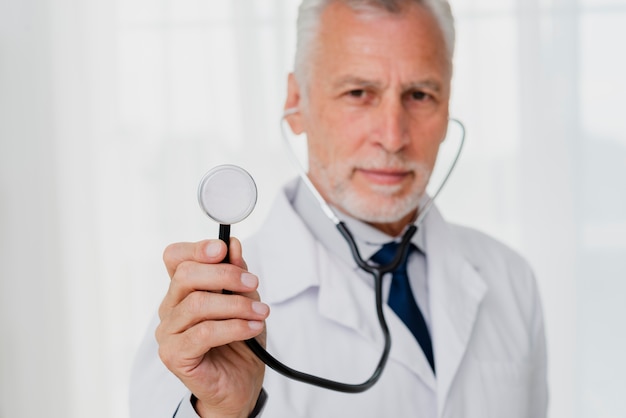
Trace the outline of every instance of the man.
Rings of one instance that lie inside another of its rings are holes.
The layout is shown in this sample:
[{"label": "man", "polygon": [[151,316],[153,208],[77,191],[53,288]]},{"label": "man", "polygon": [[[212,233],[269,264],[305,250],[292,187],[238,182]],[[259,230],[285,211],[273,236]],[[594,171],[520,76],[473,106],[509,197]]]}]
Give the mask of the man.
[{"label": "man", "polygon": [[[257,415],[262,407],[267,417],[529,417],[545,417],[547,401],[545,346],[541,308],[534,279],[526,263],[506,247],[475,231],[447,224],[435,209],[430,212],[412,240],[415,247],[408,259],[409,296],[402,304],[417,304],[425,337],[416,335],[392,303],[392,274],[383,283],[390,305],[385,307],[393,341],[389,362],[378,383],[359,395],[335,392],[287,379],[264,367],[242,341],[255,337],[265,340],[265,319],[268,323],[268,350],[286,364],[314,375],[356,384],[368,379],[379,357],[384,343],[375,314],[372,278],[357,268],[343,239],[323,213],[303,183],[296,180],[284,189],[263,229],[245,245],[249,272],[238,240],[230,240],[230,264],[220,264],[227,247],[218,240],[174,244],[165,249],[164,260],[172,282],[160,308],[156,339],[147,338],[138,356],[131,392],[132,413],[136,416],[248,417]],[[309,179],[354,232],[362,255],[375,261],[382,244],[399,236],[415,220],[440,144],[447,131],[454,35],[449,7],[440,0],[314,0],[303,2],[300,11],[295,73],[289,76],[286,104],[287,121],[294,132],[308,134]]]}]

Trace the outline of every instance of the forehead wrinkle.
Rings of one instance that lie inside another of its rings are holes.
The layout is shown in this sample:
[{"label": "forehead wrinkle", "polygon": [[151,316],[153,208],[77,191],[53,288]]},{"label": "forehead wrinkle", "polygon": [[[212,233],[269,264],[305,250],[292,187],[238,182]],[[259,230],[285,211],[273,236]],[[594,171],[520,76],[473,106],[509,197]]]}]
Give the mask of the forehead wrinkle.
[{"label": "forehead wrinkle", "polygon": [[373,87],[377,88],[383,85],[382,83],[374,80],[368,80],[361,77],[351,75],[347,75],[339,78],[333,85],[335,87],[340,87],[348,85],[354,86],[365,87]]},{"label": "forehead wrinkle", "polygon": [[427,79],[427,80],[416,82],[411,82],[403,85],[403,90],[407,91],[412,90],[419,90],[424,88],[432,90],[439,93],[442,89],[441,83],[434,80]]}]

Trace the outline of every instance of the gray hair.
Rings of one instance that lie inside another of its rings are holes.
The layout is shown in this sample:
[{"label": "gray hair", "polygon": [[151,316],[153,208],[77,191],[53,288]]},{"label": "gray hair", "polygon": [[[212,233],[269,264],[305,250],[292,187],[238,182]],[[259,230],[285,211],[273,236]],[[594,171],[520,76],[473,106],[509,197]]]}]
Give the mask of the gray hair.
[{"label": "gray hair", "polygon": [[330,4],[336,1],[341,1],[356,11],[370,12],[375,11],[385,11],[389,13],[401,13],[403,5],[414,3],[422,5],[432,12],[443,33],[444,39],[446,45],[448,58],[451,64],[455,42],[455,35],[454,20],[448,0],[302,0],[299,10],[297,22],[297,39],[294,68],[295,77],[304,89],[303,93],[306,97],[306,86],[309,76],[309,61],[323,11]]}]

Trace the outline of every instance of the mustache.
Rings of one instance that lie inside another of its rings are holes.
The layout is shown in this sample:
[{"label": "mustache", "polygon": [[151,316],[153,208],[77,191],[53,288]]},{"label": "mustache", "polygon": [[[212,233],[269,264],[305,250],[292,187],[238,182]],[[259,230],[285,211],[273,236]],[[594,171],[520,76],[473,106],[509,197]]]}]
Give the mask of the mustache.
[{"label": "mustache", "polygon": [[379,154],[371,158],[369,158],[365,161],[353,162],[352,166],[359,169],[370,170],[388,171],[409,172],[413,172],[419,174],[423,174],[430,173],[430,168],[425,163],[413,161],[394,154]]}]

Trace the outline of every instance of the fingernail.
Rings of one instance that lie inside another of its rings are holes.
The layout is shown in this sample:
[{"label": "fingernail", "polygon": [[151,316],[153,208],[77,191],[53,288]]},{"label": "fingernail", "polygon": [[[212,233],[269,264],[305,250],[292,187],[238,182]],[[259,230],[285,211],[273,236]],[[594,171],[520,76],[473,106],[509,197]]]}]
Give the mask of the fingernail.
[{"label": "fingernail", "polygon": [[241,281],[243,285],[249,288],[254,289],[258,284],[258,277],[250,273],[246,272],[243,272],[241,276]]},{"label": "fingernail", "polygon": [[252,303],[252,309],[257,313],[261,315],[266,315],[269,311],[269,306],[261,302],[256,301]]},{"label": "fingernail", "polygon": [[263,322],[259,321],[248,321],[248,326],[249,324],[250,329],[257,331],[262,329],[263,327]]},{"label": "fingernail", "polygon": [[220,253],[221,249],[221,245],[219,241],[210,241],[206,247],[205,248],[205,254],[210,257],[217,257]]}]

